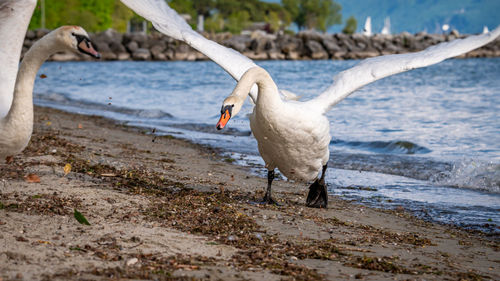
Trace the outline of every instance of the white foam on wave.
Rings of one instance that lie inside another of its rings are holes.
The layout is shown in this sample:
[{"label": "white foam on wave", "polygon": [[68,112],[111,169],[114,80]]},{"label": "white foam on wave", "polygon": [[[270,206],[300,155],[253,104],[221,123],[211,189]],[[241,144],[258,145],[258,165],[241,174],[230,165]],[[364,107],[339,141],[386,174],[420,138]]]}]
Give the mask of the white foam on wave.
[{"label": "white foam on wave", "polygon": [[471,159],[463,160],[454,164],[452,170],[448,172],[444,172],[429,179],[435,184],[464,188],[476,189],[496,193],[500,193],[500,164],[491,162],[484,162]]}]

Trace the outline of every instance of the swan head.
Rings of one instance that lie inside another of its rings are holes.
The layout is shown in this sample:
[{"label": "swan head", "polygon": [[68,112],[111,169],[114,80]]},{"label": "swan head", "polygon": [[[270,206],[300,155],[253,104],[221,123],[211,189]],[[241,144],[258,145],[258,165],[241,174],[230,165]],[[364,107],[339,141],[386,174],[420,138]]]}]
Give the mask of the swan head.
[{"label": "swan head", "polygon": [[219,121],[216,126],[218,130],[219,130],[223,129],[231,117],[235,116],[241,109],[243,102],[241,99],[236,96],[231,95],[225,99],[221,108],[221,116]]},{"label": "swan head", "polygon": [[86,31],[82,27],[78,26],[62,26],[55,30],[56,35],[60,44],[65,47],[70,49],[73,51],[89,55],[95,58],[100,58],[100,54],[96,50],[93,45]]}]

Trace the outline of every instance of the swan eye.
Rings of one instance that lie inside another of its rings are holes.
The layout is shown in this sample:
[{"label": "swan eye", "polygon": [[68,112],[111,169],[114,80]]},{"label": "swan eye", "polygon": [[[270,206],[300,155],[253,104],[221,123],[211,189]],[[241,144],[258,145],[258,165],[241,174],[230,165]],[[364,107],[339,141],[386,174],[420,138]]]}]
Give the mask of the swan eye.
[{"label": "swan eye", "polygon": [[232,110],[234,106],[234,104],[230,105],[223,105],[221,109],[221,114],[226,114],[226,111],[231,117],[232,113]]}]

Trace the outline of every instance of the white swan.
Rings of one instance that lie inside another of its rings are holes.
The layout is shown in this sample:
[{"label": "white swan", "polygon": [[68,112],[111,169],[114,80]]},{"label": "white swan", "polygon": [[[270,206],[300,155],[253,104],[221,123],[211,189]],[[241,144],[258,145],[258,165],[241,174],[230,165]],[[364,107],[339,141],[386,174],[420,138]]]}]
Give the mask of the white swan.
[{"label": "white swan", "polygon": [[[222,46],[194,32],[184,20],[162,0],[120,0],[139,14],[150,21],[158,30],[167,35],[183,41],[212,59],[227,71],[234,78],[239,81],[231,95],[224,100],[221,111],[221,117],[217,125],[217,129],[222,129],[231,117],[238,113],[247,95],[251,96],[256,105],[250,118],[251,129],[258,142],[259,151],[265,162],[268,170],[268,185],[264,201],[272,203],[271,186],[274,176],[274,169],[278,168],[285,176],[291,179],[306,181],[317,180],[311,185],[307,200],[307,207],[327,207],[328,198],[324,178],[329,156],[330,129],[328,120],[325,115],[333,106],[361,87],[382,78],[413,69],[428,66],[462,54],[487,44],[500,35],[500,27],[489,33],[443,43],[415,53],[383,56],[364,60],[352,68],[335,75],[333,84],[316,98],[306,102],[286,101],[280,98],[280,91],[268,73],[263,69],[255,65],[252,61],[233,50]],[[320,170],[322,170],[321,178],[316,179]],[[255,82],[258,88],[258,96],[255,90]]]},{"label": "white swan", "polygon": [[448,58],[460,55],[484,45],[493,40],[500,35],[500,26],[491,33],[473,36],[437,45],[415,53],[383,56],[364,60],[352,68],[344,71],[334,77],[334,83],[324,92],[314,99],[305,102],[291,101],[284,101],[278,97],[278,89],[271,77],[264,69],[257,67],[249,69],[242,77],[231,95],[224,100],[217,128],[222,129],[231,117],[238,113],[250,88],[255,82],[258,86],[258,94],[256,105],[250,118],[250,125],[253,133],[258,142],[259,151],[266,164],[268,171],[268,187],[264,200],[268,202],[273,202],[271,195],[271,185],[276,167],[288,178],[308,181],[317,178],[318,172],[322,170],[321,177],[311,185],[306,204],[311,207],[326,207],[328,198],[324,178],[329,156],[330,130],[328,121],[325,115],[333,106],[361,87],[382,78],[413,69],[428,66],[442,61]]},{"label": "white swan", "polygon": [[[22,63],[21,63],[15,84],[12,104],[6,116],[0,120],[0,159],[17,154],[23,150],[27,145],[31,137],[33,126],[33,103],[32,94],[35,78],[40,67],[47,58],[53,53],[69,50],[90,55],[97,58],[101,56],[93,47],[87,33],[83,28],[76,26],[63,26],[49,33],[34,44],[24,56]],[[13,93],[1,92],[2,96]]]}]

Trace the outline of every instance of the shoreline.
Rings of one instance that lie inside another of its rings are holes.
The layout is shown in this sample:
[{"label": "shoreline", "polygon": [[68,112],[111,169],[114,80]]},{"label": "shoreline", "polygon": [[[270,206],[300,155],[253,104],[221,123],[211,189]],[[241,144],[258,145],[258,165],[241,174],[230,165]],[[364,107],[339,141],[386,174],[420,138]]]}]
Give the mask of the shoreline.
[{"label": "shoreline", "polygon": [[[278,180],[273,188],[275,197],[283,206],[265,206],[254,204],[264,193],[265,179],[252,175],[247,168],[230,164],[213,149],[168,136],[156,137],[145,129],[124,126],[106,118],[74,114],[47,108],[35,107],[34,135],[27,149],[10,164],[0,164],[0,280],[48,280],[125,278],[171,280],[201,279],[248,280],[278,280],[282,278],[305,280],[363,279],[368,280],[445,279],[488,280],[500,279],[500,273],[494,270],[498,265],[499,239],[449,226],[426,222],[410,215],[403,210],[385,211],[354,204],[330,195],[330,206],[327,210],[309,209],[304,206],[307,186]],[[72,215],[75,208],[90,221],[90,226],[80,225]]]},{"label": "shoreline", "polygon": [[[370,37],[359,34],[348,35],[341,33],[334,34],[322,33],[310,30],[300,32],[294,35],[284,34],[270,34],[260,31],[255,31],[246,35],[233,35],[229,33],[210,34],[205,32],[203,36],[220,44],[233,49],[253,60],[339,60],[362,59],[384,55],[409,53],[423,50],[430,46],[468,36],[453,31],[448,34],[430,34],[423,32],[412,34],[407,32],[389,35],[376,34]],[[155,31],[149,34],[139,33],[119,33],[109,28],[108,30],[90,35],[92,42],[102,56],[101,60],[106,61],[191,61],[208,60],[208,58],[184,43],[175,40]],[[480,48],[463,55],[458,58],[500,57],[500,37],[492,42]],[[22,55],[36,42],[51,30],[39,29],[27,31],[23,46]],[[54,61],[88,61],[92,59],[87,56],[67,52],[53,55],[48,59]]]}]

